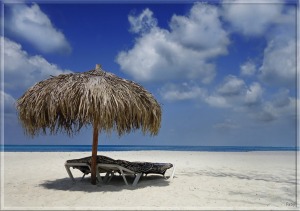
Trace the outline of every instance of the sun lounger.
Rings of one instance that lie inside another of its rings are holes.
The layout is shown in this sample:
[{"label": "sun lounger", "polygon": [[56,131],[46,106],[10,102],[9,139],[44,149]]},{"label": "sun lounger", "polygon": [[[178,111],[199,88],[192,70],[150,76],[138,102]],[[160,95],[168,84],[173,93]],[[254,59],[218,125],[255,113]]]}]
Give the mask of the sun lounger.
[{"label": "sun lounger", "polygon": [[[141,176],[149,174],[160,174],[164,176],[167,170],[173,167],[173,170],[170,179],[173,179],[175,171],[175,166],[170,163],[162,163],[140,162],[132,162],[124,160],[115,160],[105,156],[97,156],[97,178],[99,182],[104,182],[108,183],[115,174],[118,173],[122,176],[124,181],[127,186],[128,184],[127,180],[125,175],[134,175],[135,177],[133,184],[134,187],[138,182]],[[70,160],[66,160],[65,167],[71,179],[75,182],[75,180],[70,170],[70,166],[71,167],[78,169],[84,174],[82,178],[83,179],[85,175],[89,174],[91,172],[90,167],[91,161],[91,157],[85,157],[85,158]],[[103,181],[99,173],[106,173]]]},{"label": "sun lounger", "polygon": [[[73,169],[77,169],[81,171],[83,174],[81,180],[87,175],[90,173],[91,173],[91,156],[82,158],[78,159],[68,160],[65,162],[65,167],[70,178],[75,182],[75,180],[73,176],[71,170],[70,172],[70,167],[73,167]],[[97,156],[97,163],[104,163],[108,164],[116,162],[114,160],[108,157],[104,156]],[[104,177],[104,181],[106,180],[110,172],[111,171],[102,171],[97,169],[97,178],[99,182],[103,182],[102,181],[100,174],[101,173],[106,173],[106,176]]]},{"label": "sun lounger", "polygon": [[135,179],[133,183],[133,186],[135,186],[139,180],[142,175],[142,173],[137,173],[121,166],[116,164],[97,164],[98,170],[101,169],[108,172],[108,175],[105,176],[109,179],[104,180],[108,183],[114,175],[115,173],[119,173],[122,177],[126,185],[128,185],[127,178],[126,180],[126,175],[134,175],[135,177]]}]

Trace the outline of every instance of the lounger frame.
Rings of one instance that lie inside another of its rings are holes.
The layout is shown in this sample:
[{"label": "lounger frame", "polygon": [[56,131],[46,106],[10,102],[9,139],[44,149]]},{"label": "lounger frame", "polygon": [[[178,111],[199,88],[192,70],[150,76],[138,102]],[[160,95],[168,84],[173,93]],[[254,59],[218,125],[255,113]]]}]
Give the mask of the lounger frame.
[{"label": "lounger frame", "polygon": [[[126,180],[126,175],[135,175],[135,178],[133,182],[132,186],[136,186],[138,182],[143,174],[144,173],[137,173],[130,170],[119,165],[115,164],[97,164],[97,166],[96,173],[98,182],[107,183],[109,182],[114,175],[114,174],[118,172],[122,177],[126,185],[128,185],[127,178]],[[66,170],[69,176],[75,184],[75,182],[76,182],[70,169],[70,167],[83,166],[84,168],[84,166],[88,167],[91,172],[91,166],[85,163],[67,163],[66,161],[65,166]],[[175,172],[176,167],[173,164],[173,170],[171,175],[169,179],[173,179]],[[106,173],[106,174],[103,180],[102,179],[100,173]],[[82,179],[84,178],[86,174],[84,172]],[[99,172],[99,170],[100,169],[103,171]]]}]

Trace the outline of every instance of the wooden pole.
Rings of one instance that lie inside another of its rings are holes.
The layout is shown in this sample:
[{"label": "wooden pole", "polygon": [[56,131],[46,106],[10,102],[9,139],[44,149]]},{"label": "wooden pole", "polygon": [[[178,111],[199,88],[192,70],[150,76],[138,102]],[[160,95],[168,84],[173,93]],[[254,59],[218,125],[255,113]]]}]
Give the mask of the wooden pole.
[{"label": "wooden pole", "polygon": [[[97,164],[97,160],[98,142],[98,131],[99,133],[98,127],[98,123],[96,119],[94,119],[93,126],[93,140],[92,151],[91,168],[91,183],[94,185],[98,184],[96,179],[97,177],[96,172]],[[99,71],[101,69],[101,65],[97,64],[96,65],[95,69]]]},{"label": "wooden pole", "polygon": [[93,130],[93,139],[92,152],[91,169],[91,183],[94,185],[96,185],[97,181],[96,180],[96,173],[97,159],[98,143],[98,129],[96,125],[94,125]]}]

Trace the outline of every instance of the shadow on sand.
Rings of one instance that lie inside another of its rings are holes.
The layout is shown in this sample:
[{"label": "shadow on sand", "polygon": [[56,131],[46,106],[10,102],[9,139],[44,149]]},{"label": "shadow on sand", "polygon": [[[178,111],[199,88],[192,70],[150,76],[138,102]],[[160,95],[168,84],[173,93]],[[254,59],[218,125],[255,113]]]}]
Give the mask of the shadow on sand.
[{"label": "shadow on sand", "polygon": [[114,176],[108,184],[100,183],[96,185],[91,184],[90,176],[80,181],[80,178],[75,178],[76,182],[74,184],[70,178],[63,178],[50,181],[46,181],[39,185],[47,189],[51,189],[65,191],[79,191],[90,192],[113,191],[132,190],[141,189],[147,187],[152,187],[150,186],[159,187],[168,186],[171,181],[161,176],[154,175],[150,175],[141,178],[136,186],[132,186],[133,181],[135,177],[126,177],[127,181],[129,185],[125,185],[123,178],[120,176]]}]

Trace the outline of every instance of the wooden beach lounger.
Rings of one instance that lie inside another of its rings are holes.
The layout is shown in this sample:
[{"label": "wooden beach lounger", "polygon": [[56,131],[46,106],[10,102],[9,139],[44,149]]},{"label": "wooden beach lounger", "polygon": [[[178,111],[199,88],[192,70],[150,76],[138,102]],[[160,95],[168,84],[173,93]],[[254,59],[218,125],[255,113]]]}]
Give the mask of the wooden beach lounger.
[{"label": "wooden beach lounger", "polygon": [[[108,183],[114,175],[115,173],[119,173],[123,178],[126,185],[128,185],[127,178],[126,180],[126,175],[134,175],[135,179],[132,186],[136,185],[143,174],[147,175],[148,174],[160,174],[165,176],[165,171],[173,167],[173,171],[170,179],[174,178],[175,170],[175,166],[170,163],[162,163],[140,162],[131,162],[123,160],[115,160],[105,156],[97,156],[97,178],[99,182],[103,182]],[[70,170],[70,166],[71,167],[78,169],[83,173],[83,177],[91,172],[91,166],[90,168],[91,160],[91,156],[72,160],[66,160],[65,167],[71,179],[75,182],[75,180]],[[106,173],[104,179],[101,178],[100,173]]]}]

